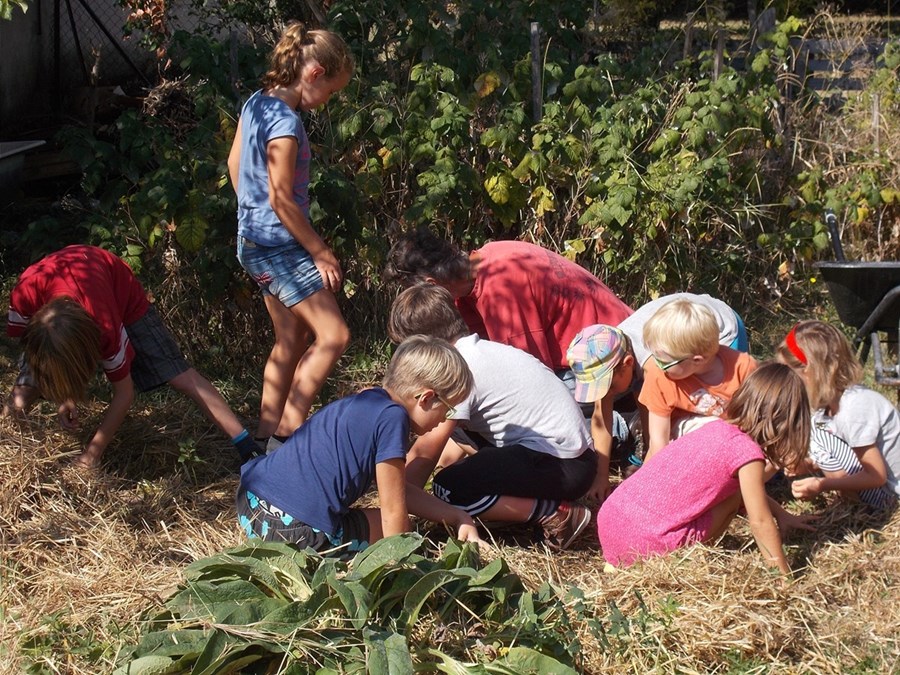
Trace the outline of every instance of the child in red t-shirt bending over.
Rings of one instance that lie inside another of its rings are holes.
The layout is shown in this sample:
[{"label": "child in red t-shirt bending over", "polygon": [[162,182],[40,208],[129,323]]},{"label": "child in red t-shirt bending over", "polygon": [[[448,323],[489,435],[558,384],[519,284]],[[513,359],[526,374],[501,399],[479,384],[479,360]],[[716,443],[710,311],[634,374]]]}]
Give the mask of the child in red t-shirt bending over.
[{"label": "child in red t-shirt bending over", "polygon": [[78,429],[77,402],[85,399],[88,385],[100,363],[112,387],[112,400],[92,438],[74,463],[88,469],[96,466],[128,412],[136,391],[148,391],[167,383],[196,402],[207,417],[229,436],[243,462],[261,451],[213,385],[188,364],[129,267],[115,255],[97,247],[75,245],[50,254],[25,270],[11,293],[7,329],[9,337],[20,338],[24,350],[21,370],[3,413],[26,410],[41,395],[59,404],[59,423],[68,430]]}]

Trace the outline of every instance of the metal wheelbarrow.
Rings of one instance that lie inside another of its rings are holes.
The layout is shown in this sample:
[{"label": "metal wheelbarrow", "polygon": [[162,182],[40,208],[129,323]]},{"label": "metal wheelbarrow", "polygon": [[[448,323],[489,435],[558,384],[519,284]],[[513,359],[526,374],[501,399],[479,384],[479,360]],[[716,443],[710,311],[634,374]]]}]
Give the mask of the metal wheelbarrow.
[{"label": "metal wheelbarrow", "polygon": [[[897,346],[900,323],[900,261],[859,262],[846,260],[839,237],[835,215],[829,210],[825,217],[836,259],[813,264],[824,280],[841,322],[857,329],[852,346],[858,351],[861,362],[865,365],[870,347],[874,358],[875,381],[879,384],[896,388],[900,400],[900,370]],[[885,364],[883,347],[890,353],[890,364]],[[881,336],[882,332],[886,335],[884,345]]]}]

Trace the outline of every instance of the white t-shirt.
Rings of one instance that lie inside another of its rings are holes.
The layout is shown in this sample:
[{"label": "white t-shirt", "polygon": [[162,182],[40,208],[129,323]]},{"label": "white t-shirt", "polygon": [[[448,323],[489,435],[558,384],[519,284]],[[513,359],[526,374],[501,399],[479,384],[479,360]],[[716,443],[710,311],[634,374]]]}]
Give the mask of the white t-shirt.
[{"label": "white t-shirt", "polygon": [[719,327],[719,344],[731,347],[738,335],[738,325],[737,316],[732,308],[722,301],[705,294],[699,295],[688,293],[676,293],[663,296],[640,307],[631,315],[616,326],[628,336],[632,344],[634,355],[641,368],[652,355],[643,341],[643,330],[645,325],[656,312],[664,305],[674,300],[683,299],[706,306],[713,312]]},{"label": "white t-shirt", "polygon": [[457,413],[454,417],[463,429],[477,433],[497,448],[517,444],[564,459],[577,457],[590,447],[591,440],[581,411],[565,386],[552,371],[530,354],[511,346],[480,339],[477,333],[458,339],[455,344],[473,374],[474,386],[469,397],[456,407]]},{"label": "white t-shirt", "polygon": [[838,413],[832,417],[827,416],[821,409],[814,414],[815,422],[824,424],[826,429],[844,440],[853,448],[876,445],[884,458],[888,471],[887,483],[896,494],[900,495],[900,485],[897,480],[900,475],[900,411],[889,401],[877,392],[859,385],[854,385],[845,390],[840,400]]}]

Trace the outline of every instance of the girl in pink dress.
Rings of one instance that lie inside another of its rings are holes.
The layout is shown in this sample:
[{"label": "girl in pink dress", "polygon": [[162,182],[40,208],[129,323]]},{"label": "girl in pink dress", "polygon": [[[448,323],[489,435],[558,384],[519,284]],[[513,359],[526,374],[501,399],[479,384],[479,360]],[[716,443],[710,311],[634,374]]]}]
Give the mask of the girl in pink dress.
[{"label": "girl in pink dress", "polygon": [[611,565],[624,566],[698,542],[713,542],[721,536],[741,506],[745,507],[752,534],[767,563],[786,575],[791,572],[782,547],[782,537],[791,528],[813,529],[808,523],[809,517],[791,515],[766,494],[764,469],[767,458],[774,466],[793,467],[803,459],[808,442],[810,411],[803,380],[786,365],[769,362],[753,372],[735,394],[722,417],[670,443],[658,452],[655,458],[618,486],[602,505],[597,516],[598,534],[604,557]]}]

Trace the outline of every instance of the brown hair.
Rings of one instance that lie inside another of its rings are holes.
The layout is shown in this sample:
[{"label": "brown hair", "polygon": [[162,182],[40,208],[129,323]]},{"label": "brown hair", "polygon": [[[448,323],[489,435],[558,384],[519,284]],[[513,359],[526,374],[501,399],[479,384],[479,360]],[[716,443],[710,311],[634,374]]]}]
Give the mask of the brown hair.
[{"label": "brown hair", "polygon": [[443,399],[451,404],[456,404],[467,397],[473,385],[473,377],[466,362],[457,350],[448,342],[437,337],[422,335],[412,335],[402,341],[395,351],[384,377],[382,386],[398,396],[415,396],[424,388],[431,388]]},{"label": "brown hair", "polygon": [[267,89],[278,86],[289,86],[300,77],[303,67],[309,62],[316,62],[324,69],[326,77],[331,78],[344,73],[352,73],[355,67],[355,60],[347,45],[342,38],[335,33],[323,29],[307,30],[303,23],[294,21],[287,25],[269,58],[269,69],[262,78],[262,86]]},{"label": "brown hair", "polygon": [[43,396],[59,403],[69,400],[79,401],[85,398],[88,384],[95,373],[101,357],[99,328],[83,307],[69,297],[58,297],[45,304],[31,317],[22,336],[24,355],[37,387]]},{"label": "brown hair", "polygon": [[396,343],[400,343],[410,335],[423,334],[438,337],[452,343],[470,332],[454,303],[452,295],[443,287],[423,282],[406,289],[398,295],[392,305],[388,325],[388,333],[391,340]]},{"label": "brown hair", "polygon": [[810,320],[798,323],[794,329],[794,336],[797,346],[805,356],[807,363],[803,364],[791,351],[784,340],[776,349],[776,358],[781,362],[793,368],[806,368],[806,386],[812,409],[826,408],[841,396],[846,389],[862,380],[863,370],[848,340],[835,326],[819,321]]},{"label": "brown hair", "polygon": [[436,236],[425,226],[404,233],[392,247],[388,254],[388,259],[384,272],[385,279],[389,282],[398,282],[406,287],[425,281],[428,276],[442,284],[452,282],[467,280],[471,277],[471,267],[469,256],[452,243]]},{"label": "brown hair", "polygon": [[735,393],[728,405],[723,418],[749,435],[763,450],[767,458],[775,465],[790,468],[796,466],[807,455],[811,426],[811,413],[803,379],[786,364],[770,361],[762,364],[746,379]]}]

